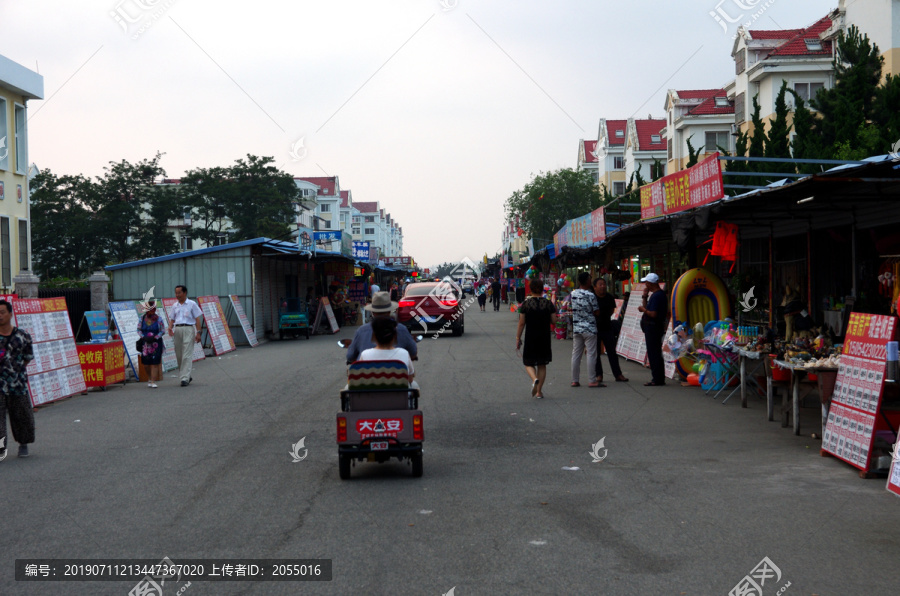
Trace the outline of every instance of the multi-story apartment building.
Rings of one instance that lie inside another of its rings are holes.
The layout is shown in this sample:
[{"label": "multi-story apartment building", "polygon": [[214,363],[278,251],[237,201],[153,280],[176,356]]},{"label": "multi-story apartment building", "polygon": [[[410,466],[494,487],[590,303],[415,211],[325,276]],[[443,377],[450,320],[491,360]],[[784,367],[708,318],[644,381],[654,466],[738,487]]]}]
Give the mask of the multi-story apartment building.
[{"label": "multi-story apartment building", "polygon": [[[649,182],[655,177],[660,177],[665,174],[666,150],[666,142],[662,135],[662,130],[665,126],[665,120],[650,117],[646,119],[628,119],[626,125],[626,136],[624,149],[625,175],[626,181],[631,181],[634,175],[634,185],[638,184],[638,173],[645,183]],[[661,168],[661,172],[655,172],[657,167]]]},{"label": "multi-story apartment building", "polygon": [[581,139],[579,142],[578,161],[577,170],[580,171],[584,170],[590,174],[594,180],[595,184],[599,184],[599,161],[597,155],[597,146],[598,142],[595,140],[587,140]]},{"label": "multi-story apartment building", "polygon": [[725,89],[693,90],[677,90],[669,89],[665,103],[666,117],[665,128],[663,132],[667,147],[667,173],[673,173],[684,169],[689,160],[689,152],[688,142],[699,155],[699,161],[722,149],[731,154],[734,150],[732,131],[734,123],[734,106],[727,96]]},{"label": "multi-story apartment building", "polygon": [[44,99],[43,76],[0,55],[0,289],[6,293],[13,291],[13,278],[21,270],[31,270],[28,134],[27,129],[27,101],[33,99]]},{"label": "multi-story apartment building", "polygon": [[601,119],[599,123],[598,138],[594,151],[597,161],[598,184],[602,193],[605,190],[616,196],[623,194],[626,188],[625,161],[624,152],[627,120],[613,120]]}]

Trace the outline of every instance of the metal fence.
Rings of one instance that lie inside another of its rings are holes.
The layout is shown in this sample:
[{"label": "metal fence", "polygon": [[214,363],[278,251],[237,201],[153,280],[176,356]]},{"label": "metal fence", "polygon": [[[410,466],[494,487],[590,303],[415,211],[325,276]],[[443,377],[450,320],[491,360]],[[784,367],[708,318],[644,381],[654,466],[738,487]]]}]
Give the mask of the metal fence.
[{"label": "metal fence", "polygon": [[90,289],[39,289],[38,294],[38,298],[52,298],[61,297],[65,298],[73,332],[76,334],[76,342],[88,342],[91,338],[89,329],[86,323],[82,324],[84,317],[84,313],[91,310],[91,293]]}]

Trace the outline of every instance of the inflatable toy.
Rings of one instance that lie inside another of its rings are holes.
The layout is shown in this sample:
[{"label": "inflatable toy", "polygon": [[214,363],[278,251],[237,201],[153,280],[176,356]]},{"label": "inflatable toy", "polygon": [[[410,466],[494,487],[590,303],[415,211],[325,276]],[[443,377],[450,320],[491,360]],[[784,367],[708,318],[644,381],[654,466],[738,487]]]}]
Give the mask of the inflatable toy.
[{"label": "inflatable toy", "polygon": [[[726,287],[718,276],[702,268],[696,268],[686,272],[677,280],[672,290],[671,303],[671,315],[673,320],[684,322],[686,326],[704,325],[707,332],[711,327],[710,322],[718,322],[731,316],[731,307],[730,300]],[[676,364],[676,368],[682,378],[686,378],[693,365],[691,359],[681,359]]]}]

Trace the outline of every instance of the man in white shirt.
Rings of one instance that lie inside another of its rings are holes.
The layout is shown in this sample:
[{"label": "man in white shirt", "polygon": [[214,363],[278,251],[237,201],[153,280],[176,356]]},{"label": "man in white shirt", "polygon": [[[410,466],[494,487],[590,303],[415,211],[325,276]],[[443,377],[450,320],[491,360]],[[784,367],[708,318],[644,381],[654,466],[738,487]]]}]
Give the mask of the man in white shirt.
[{"label": "man in white shirt", "polygon": [[174,288],[177,301],[172,308],[168,331],[169,335],[174,337],[176,359],[179,364],[179,371],[182,387],[189,385],[192,380],[192,368],[194,343],[201,340],[202,311],[196,302],[187,298],[187,288],[183,285],[179,285]]}]

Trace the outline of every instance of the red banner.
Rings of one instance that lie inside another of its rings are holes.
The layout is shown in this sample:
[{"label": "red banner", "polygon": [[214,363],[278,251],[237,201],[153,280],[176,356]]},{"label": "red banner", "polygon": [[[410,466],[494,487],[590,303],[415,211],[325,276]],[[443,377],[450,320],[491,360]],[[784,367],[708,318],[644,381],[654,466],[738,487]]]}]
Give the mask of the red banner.
[{"label": "red banner", "polygon": [[860,313],[851,313],[845,338],[843,354],[847,355],[884,361],[886,357],[887,342],[894,340],[896,318],[892,316],[875,315]]},{"label": "red banner", "polygon": [[600,207],[591,213],[592,223],[592,229],[593,235],[592,239],[594,243],[601,242],[606,239],[606,227],[604,207]]},{"label": "red banner", "polygon": [[125,357],[124,344],[120,341],[101,344],[86,344],[77,346],[78,356],[86,387],[103,387],[113,384],[125,382]]},{"label": "red banner", "polygon": [[675,213],[707,204],[723,198],[724,194],[721,169],[717,154],[707,158],[690,168],[666,176],[640,189],[641,205],[641,218],[646,219]]}]

